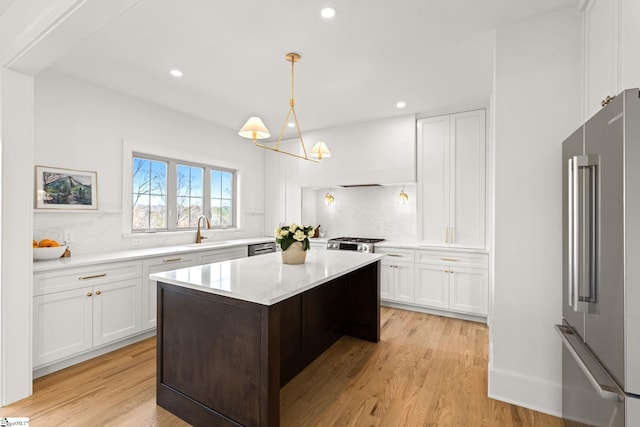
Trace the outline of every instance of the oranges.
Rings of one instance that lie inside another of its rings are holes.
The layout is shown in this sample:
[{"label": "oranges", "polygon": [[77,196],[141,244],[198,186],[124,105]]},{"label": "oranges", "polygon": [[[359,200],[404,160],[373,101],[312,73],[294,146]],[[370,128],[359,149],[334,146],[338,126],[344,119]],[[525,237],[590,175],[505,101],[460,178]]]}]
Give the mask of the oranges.
[{"label": "oranges", "polygon": [[39,248],[46,247],[59,247],[60,245],[57,241],[49,239],[43,239],[38,242],[35,240],[32,241],[33,247],[41,247]]}]

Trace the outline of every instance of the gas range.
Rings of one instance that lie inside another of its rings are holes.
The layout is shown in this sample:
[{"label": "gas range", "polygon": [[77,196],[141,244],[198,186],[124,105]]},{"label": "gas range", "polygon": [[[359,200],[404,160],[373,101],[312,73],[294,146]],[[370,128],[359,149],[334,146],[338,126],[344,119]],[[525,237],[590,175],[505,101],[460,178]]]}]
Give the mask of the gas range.
[{"label": "gas range", "polygon": [[340,237],[338,238],[333,238],[328,240],[327,245],[327,250],[348,250],[367,253],[374,253],[374,244],[386,240],[379,238],[368,238],[346,237]]}]

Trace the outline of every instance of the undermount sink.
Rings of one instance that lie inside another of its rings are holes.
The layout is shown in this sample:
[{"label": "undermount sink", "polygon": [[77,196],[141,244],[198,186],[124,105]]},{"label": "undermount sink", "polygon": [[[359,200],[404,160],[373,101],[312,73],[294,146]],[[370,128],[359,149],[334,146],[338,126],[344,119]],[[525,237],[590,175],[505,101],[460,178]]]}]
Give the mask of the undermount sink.
[{"label": "undermount sink", "polygon": [[234,243],[233,241],[206,241],[206,240],[201,243],[194,243],[183,245],[181,246],[192,247],[190,248],[205,247],[211,247],[222,246]]}]

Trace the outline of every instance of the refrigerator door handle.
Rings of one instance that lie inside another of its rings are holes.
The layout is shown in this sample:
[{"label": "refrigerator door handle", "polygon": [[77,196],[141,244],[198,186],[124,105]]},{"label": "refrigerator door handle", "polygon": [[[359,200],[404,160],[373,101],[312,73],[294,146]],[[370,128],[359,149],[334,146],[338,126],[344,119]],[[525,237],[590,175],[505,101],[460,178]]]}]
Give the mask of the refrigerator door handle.
[{"label": "refrigerator door handle", "polygon": [[599,155],[582,155],[573,157],[570,161],[570,167],[569,171],[570,179],[569,201],[570,205],[569,211],[570,239],[569,249],[570,265],[569,272],[570,284],[570,300],[575,311],[590,313],[597,313],[597,287],[599,250],[598,245],[598,218],[599,214],[598,187],[599,187],[598,174]]},{"label": "refrigerator door handle", "polygon": [[618,402],[623,402],[625,398],[624,392],[621,391],[617,385],[606,372],[591,353],[575,334],[571,328],[565,325],[555,325],[555,329],[559,334],[565,347],[569,352],[596,391],[602,399]]}]

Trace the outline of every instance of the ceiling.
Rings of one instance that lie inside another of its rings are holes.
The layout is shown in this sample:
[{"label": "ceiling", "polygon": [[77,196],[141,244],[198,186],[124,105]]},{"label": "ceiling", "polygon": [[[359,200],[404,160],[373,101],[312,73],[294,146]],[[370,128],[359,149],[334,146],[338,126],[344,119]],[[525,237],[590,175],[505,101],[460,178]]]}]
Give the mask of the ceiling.
[{"label": "ceiling", "polygon": [[[284,56],[289,52],[299,52],[302,58],[295,66],[295,91],[296,109],[303,131],[312,130],[406,114],[421,114],[487,105],[492,83],[493,51],[492,29],[565,7],[576,6],[579,0],[283,0],[239,0],[231,1],[191,0],[143,0],[120,17],[79,43],[51,68],[234,129],[239,129],[250,115],[261,116],[274,138],[280,131],[289,105],[291,68]],[[332,21],[320,18],[320,8],[332,4],[338,11]],[[173,67],[185,73],[180,80],[169,75]],[[407,102],[404,109],[395,108],[399,100]]]}]

